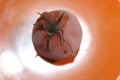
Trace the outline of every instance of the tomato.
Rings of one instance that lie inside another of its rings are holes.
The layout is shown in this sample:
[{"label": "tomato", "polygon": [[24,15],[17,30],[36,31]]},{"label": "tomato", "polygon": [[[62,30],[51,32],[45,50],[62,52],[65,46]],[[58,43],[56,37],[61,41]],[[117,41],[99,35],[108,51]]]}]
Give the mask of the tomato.
[{"label": "tomato", "polygon": [[74,15],[67,11],[61,10],[56,10],[54,11],[48,12],[38,13],[40,16],[36,21],[34,25],[34,26],[32,34],[32,39],[34,46],[35,49],[37,53],[37,56],[39,56],[44,59],[50,62],[64,59],[74,56],[76,56],[77,53],[79,49],[82,37],[82,32],[81,27],[79,23],[79,22]]}]

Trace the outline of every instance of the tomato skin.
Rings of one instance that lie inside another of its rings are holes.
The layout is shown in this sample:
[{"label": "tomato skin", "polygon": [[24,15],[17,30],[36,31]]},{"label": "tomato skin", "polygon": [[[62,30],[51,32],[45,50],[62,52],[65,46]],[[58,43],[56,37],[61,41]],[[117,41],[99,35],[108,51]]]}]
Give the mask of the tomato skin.
[{"label": "tomato skin", "polygon": [[39,56],[46,60],[56,61],[59,60],[67,58],[73,56],[75,56],[77,51],[79,50],[80,45],[82,37],[82,32],[81,27],[78,20],[69,12],[61,10],[57,10],[55,11],[48,12],[44,12],[41,14],[45,16],[53,23],[57,22],[56,21],[63,12],[65,12],[65,13],[59,25],[58,26],[59,29],[61,30],[63,35],[62,35],[64,39],[63,44],[62,41],[61,36],[57,33],[51,36],[49,43],[49,49],[47,49],[47,43],[48,35],[48,31],[44,30],[43,28],[44,24],[46,26],[49,24],[40,16],[35,23],[39,23],[41,25],[37,26],[39,25],[34,25],[33,31],[32,34],[32,39],[35,49],[37,53],[37,56]]}]

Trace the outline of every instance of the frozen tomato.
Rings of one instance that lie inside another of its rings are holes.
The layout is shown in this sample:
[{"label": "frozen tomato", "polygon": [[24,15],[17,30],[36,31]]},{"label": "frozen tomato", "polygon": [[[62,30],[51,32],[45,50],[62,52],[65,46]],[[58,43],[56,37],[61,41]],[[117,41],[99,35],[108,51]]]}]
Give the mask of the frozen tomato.
[{"label": "frozen tomato", "polygon": [[49,12],[38,13],[40,16],[35,23],[34,26],[32,34],[32,39],[35,49],[37,53],[37,56],[39,56],[43,58],[44,59],[50,61],[48,60],[54,61],[61,60],[69,57],[74,56],[78,53],[77,52],[79,49],[81,41],[82,35],[81,27],[78,20],[77,20],[75,16],[70,13],[70,12],[62,10],[57,10]]}]

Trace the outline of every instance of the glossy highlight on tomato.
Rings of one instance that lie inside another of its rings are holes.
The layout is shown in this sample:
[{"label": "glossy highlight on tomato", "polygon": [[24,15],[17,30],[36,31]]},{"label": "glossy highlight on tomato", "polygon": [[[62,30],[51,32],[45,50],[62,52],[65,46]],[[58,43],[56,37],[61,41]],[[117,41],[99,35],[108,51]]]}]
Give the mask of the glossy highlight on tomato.
[{"label": "glossy highlight on tomato", "polygon": [[32,34],[32,39],[34,46],[35,49],[37,53],[37,56],[39,56],[45,60],[52,63],[54,62],[54,63],[61,60],[61,61],[65,62],[64,60],[68,59],[68,63],[74,60],[74,58],[77,54],[78,50],[79,50],[82,37],[82,32],[81,27],[79,23],[79,22],[74,15],[67,11],[61,10],[57,10],[49,12],[38,13],[40,16],[35,23],[34,26]]}]

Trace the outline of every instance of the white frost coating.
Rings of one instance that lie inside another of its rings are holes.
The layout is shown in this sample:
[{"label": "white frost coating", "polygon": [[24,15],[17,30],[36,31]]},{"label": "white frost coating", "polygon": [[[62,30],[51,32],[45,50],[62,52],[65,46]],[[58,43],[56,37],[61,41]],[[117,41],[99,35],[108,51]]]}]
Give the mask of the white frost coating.
[{"label": "white frost coating", "polygon": [[89,30],[89,26],[84,22],[85,21],[81,19],[83,18],[79,18],[79,21],[82,28],[82,39],[80,47],[80,49],[77,56],[76,57],[75,62],[78,61],[76,62],[80,61],[78,62],[85,62],[83,61],[86,56],[86,55],[88,52],[89,47],[91,42],[91,34]]},{"label": "white frost coating", "polygon": [[2,54],[0,59],[1,63],[0,61],[1,65],[1,67],[2,71],[3,71],[8,74],[13,74],[17,72],[20,72],[22,70],[22,66],[19,61],[18,59],[14,54],[14,53],[9,50],[5,50]]}]

